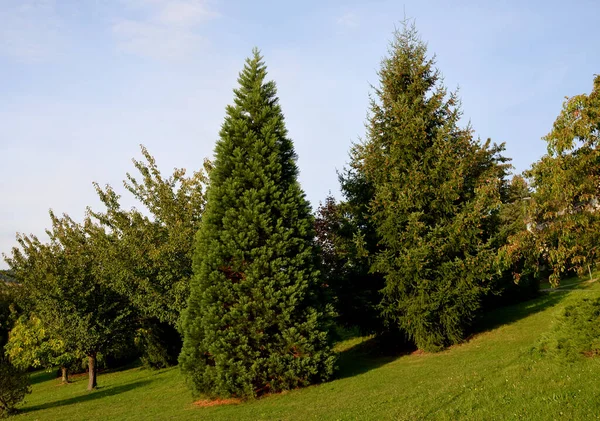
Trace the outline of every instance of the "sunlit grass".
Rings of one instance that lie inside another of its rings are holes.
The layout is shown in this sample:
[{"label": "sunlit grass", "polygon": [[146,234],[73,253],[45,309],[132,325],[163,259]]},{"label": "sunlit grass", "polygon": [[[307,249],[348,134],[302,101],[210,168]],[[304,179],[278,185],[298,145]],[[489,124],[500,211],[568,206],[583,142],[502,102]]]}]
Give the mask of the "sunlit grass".
[{"label": "sunlit grass", "polygon": [[235,405],[200,408],[193,405],[193,400],[177,368],[155,371],[138,367],[99,375],[99,390],[90,393],[86,392],[86,378],[80,377],[66,387],[47,373],[37,373],[32,376],[33,392],[22,407],[23,413],[14,419],[21,420],[101,420],[170,419],[234,420],[379,420],[383,419],[406,420],[430,419],[435,420],[561,419],[576,420],[596,419],[600,413],[600,359],[582,359],[574,363],[560,364],[551,359],[546,359],[531,351],[539,337],[550,328],[555,314],[564,304],[565,298],[599,288],[597,283],[583,285],[583,289],[543,295],[537,299],[514,306],[499,309],[485,316],[481,324],[482,330],[467,342],[436,354],[416,354],[393,357],[369,356],[369,338],[350,335],[335,348],[341,353],[339,378],[327,383]]}]

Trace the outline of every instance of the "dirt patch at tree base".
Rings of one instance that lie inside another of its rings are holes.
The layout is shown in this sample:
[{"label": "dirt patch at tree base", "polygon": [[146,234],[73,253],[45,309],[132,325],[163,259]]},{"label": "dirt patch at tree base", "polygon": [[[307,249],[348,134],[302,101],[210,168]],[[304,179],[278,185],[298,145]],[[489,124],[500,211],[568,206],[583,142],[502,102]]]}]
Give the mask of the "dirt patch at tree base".
[{"label": "dirt patch at tree base", "polygon": [[198,407],[208,407],[226,405],[231,405],[238,404],[242,402],[240,399],[232,398],[228,399],[221,399],[211,400],[207,399],[205,400],[201,400],[194,402],[194,405]]}]

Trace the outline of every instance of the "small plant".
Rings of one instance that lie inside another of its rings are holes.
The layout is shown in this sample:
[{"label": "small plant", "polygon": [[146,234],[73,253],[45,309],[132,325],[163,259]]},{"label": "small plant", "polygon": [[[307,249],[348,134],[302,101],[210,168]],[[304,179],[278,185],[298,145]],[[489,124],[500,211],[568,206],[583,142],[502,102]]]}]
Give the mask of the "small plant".
[{"label": "small plant", "polygon": [[573,361],[583,356],[588,357],[600,355],[600,296],[591,297],[587,296],[575,299],[560,312],[552,329],[540,341],[535,349],[542,354],[551,355],[567,361]]},{"label": "small plant", "polygon": [[0,357],[0,419],[9,415],[15,412],[15,406],[23,400],[26,394],[31,393],[28,376],[26,373],[16,368],[4,357]]}]

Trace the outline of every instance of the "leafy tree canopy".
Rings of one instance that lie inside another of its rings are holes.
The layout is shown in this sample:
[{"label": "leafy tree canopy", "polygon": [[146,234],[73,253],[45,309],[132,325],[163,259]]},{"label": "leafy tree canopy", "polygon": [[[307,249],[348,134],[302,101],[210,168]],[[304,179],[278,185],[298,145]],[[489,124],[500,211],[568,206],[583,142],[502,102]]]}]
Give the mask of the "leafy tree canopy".
[{"label": "leafy tree canopy", "polygon": [[98,263],[104,261],[102,254],[107,250],[106,244],[111,242],[111,236],[98,226],[93,224],[89,218],[82,224],[78,224],[66,215],[58,217],[51,211],[52,229],[46,231],[51,241],[43,243],[35,236],[18,235],[17,239],[20,246],[13,248],[12,257],[5,257],[17,279],[22,285],[29,300],[33,302],[35,313],[43,320],[51,337],[61,340],[68,352],[81,352],[90,358],[90,388],[96,387],[96,373],[93,367],[98,352],[106,352],[119,346],[132,329],[130,305],[126,298],[115,292],[103,265]]},{"label": "leafy tree canopy", "polygon": [[513,238],[504,255],[509,263],[523,256],[529,256],[529,267],[538,269],[542,265],[548,264],[551,270],[550,281],[556,286],[567,271],[575,271],[581,274],[590,270],[599,256],[600,228],[600,136],[600,76],[595,76],[592,93],[573,96],[567,99],[549,134],[544,138],[548,145],[548,153],[527,172],[534,191],[528,212],[529,230]]},{"label": "leafy tree canopy", "polygon": [[66,347],[64,341],[52,337],[45,326],[43,325],[42,320],[34,315],[28,316],[21,316],[17,321],[10,333],[9,340],[5,347],[5,351],[12,364],[23,370],[33,367],[37,368],[41,367],[48,368],[58,366],[66,368],[78,360],[81,360],[84,356],[75,351],[69,352]]},{"label": "leafy tree canopy", "polygon": [[[143,145],[141,148],[145,161],[132,160],[141,176],[140,180],[128,173],[124,186],[145,209],[123,209],[119,196],[109,184],[103,188],[95,184],[99,197],[107,209],[103,212],[89,211],[96,220],[110,231],[114,240],[106,250],[106,269],[110,274],[114,286],[121,293],[127,296],[141,315],[175,326],[189,296],[189,284],[192,273],[192,245],[194,236],[198,228],[205,202],[204,194],[207,178],[202,169],[187,177],[185,169],[175,169],[170,177],[164,178],[158,168],[154,158]],[[205,160],[205,170],[210,171],[211,163]]]}]

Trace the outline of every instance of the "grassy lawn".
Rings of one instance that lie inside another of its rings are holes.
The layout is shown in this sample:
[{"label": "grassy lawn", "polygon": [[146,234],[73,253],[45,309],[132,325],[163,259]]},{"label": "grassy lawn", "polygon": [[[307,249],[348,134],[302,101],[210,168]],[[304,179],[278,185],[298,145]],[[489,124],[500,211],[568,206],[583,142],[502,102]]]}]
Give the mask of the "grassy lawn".
[{"label": "grassy lawn", "polygon": [[556,288],[555,288],[547,281],[540,283],[540,290],[553,290],[555,291],[563,289],[580,289],[587,288],[588,284],[596,281],[600,275],[600,272],[594,271],[591,278],[587,275],[582,276],[581,278],[577,277],[573,277],[566,279],[560,281],[560,285]]},{"label": "grassy lawn", "polygon": [[193,405],[191,396],[176,368],[154,371],[137,367],[99,375],[99,390],[90,393],[86,392],[86,377],[79,377],[71,384],[63,386],[47,372],[32,374],[33,389],[16,420],[79,420],[90,419],[113,420],[164,419],[238,420],[415,420],[419,419],[444,420],[468,419],[475,420],[522,419],[533,420],[581,420],[600,419],[600,359],[584,359],[572,365],[537,356],[529,352],[539,337],[550,328],[555,313],[577,294],[600,293],[599,283],[592,283],[581,289],[550,294],[522,304],[497,310],[487,315],[482,322],[483,330],[465,343],[437,354],[415,354],[397,357],[373,357],[365,354],[370,338],[351,338],[337,345],[341,353],[340,372],[337,379],[328,383],[235,405],[200,408]]}]

